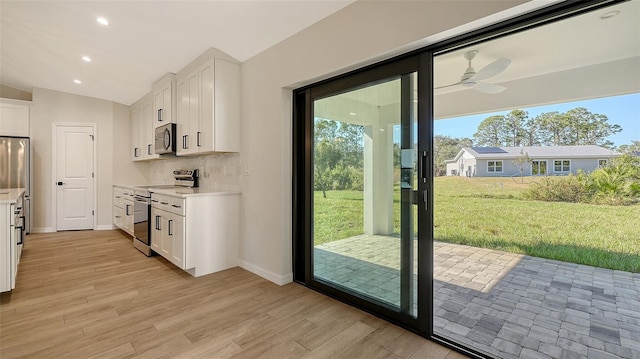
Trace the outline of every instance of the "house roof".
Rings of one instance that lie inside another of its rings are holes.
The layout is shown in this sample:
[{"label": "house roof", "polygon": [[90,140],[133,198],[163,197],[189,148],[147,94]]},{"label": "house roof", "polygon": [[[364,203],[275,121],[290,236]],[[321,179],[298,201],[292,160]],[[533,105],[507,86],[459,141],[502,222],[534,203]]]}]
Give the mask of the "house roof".
[{"label": "house roof", "polygon": [[458,153],[453,161],[457,161],[462,156],[463,152],[467,152],[476,158],[483,159],[513,159],[526,153],[531,158],[606,158],[619,155],[619,153],[609,149],[594,145],[583,145],[581,146],[540,146],[518,147],[465,147]]}]

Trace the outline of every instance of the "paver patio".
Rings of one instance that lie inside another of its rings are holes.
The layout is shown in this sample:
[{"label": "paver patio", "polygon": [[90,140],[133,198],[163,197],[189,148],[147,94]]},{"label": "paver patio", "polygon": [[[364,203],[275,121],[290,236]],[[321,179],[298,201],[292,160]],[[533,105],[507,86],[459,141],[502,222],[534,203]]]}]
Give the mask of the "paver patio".
[{"label": "paver patio", "polygon": [[[625,358],[640,359],[640,274],[605,269],[468,246],[436,242],[434,268],[434,333],[500,358]],[[315,276],[337,283],[397,307],[400,299],[399,242],[398,237],[362,235],[315,246]]]}]

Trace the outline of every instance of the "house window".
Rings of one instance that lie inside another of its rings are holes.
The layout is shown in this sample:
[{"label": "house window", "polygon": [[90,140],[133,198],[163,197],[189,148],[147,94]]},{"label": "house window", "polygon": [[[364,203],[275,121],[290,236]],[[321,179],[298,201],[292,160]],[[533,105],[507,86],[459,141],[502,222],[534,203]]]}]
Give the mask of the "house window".
[{"label": "house window", "polygon": [[546,175],[547,173],[547,161],[540,161],[534,160],[531,165],[532,175]]},{"label": "house window", "polygon": [[598,161],[598,168],[606,167],[608,163],[608,160],[606,159],[601,159],[599,160]]},{"label": "house window", "polygon": [[497,173],[502,172],[503,164],[503,162],[501,161],[488,161],[488,172],[491,173]]},{"label": "house window", "polygon": [[570,160],[555,160],[554,163],[554,172],[570,172]]}]

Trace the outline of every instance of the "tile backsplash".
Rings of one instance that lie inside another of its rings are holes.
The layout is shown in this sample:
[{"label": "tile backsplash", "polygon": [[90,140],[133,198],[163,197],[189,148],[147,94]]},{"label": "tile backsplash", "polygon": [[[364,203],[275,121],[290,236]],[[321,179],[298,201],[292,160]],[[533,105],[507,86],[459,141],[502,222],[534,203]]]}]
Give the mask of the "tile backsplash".
[{"label": "tile backsplash", "polygon": [[174,182],[172,171],[176,169],[199,169],[199,187],[209,190],[241,190],[242,166],[239,153],[224,153],[198,156],[169,157],[165,159],[157,160],[150,162],[148,178],[149,178],[149,184],[173,184]]}]

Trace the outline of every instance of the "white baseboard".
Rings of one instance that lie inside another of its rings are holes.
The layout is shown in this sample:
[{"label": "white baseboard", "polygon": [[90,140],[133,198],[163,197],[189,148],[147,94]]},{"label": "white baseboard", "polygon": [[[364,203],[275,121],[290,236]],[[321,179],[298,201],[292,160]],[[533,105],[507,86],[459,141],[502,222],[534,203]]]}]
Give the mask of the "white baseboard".
[{"label": "white baseboard", "polygon": [[291,273],[284,275],[279,275],[265,269],[243,260],[238,261],[240,267],[255,274],[268,280],[276,284],[281,286],[289,283],[293,281],[293,274]]},{"label": "white baseboard", "polygon": [[113,225],[98,225],[96,228],[96,230],[111,230],[115,229],[115,226]]},{"label": "white baseboard", "polygon": [[51,233],[55,232],[54,228],[50,227],[43,227],[41,228],[32,228],[30,233]]}]

